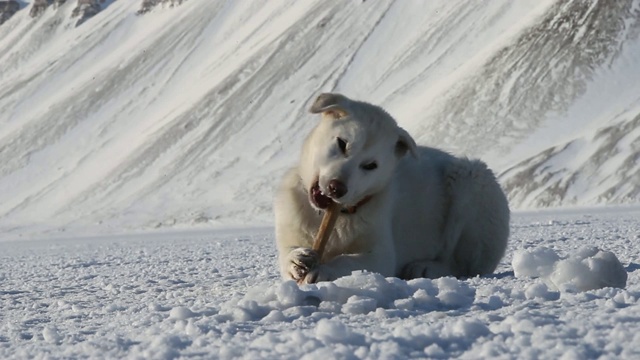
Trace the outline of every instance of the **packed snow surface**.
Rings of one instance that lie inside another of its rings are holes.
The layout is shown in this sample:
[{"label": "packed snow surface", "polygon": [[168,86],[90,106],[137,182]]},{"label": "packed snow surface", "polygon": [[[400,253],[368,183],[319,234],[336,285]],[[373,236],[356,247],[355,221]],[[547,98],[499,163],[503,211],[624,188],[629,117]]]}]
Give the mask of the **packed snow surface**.
[{"label": "packed snow surface", "polygon": [[574,359],[597,358],[638,358],[640,338],[640,246],[640,206],[517,213],[513,216],[511,240],[507,254],[494,274],[470,279],[441,278],[405,281],[360,271],[332,282],[299,286],[278,276],[273,230],[266,228],[189,232],[168,232],[88,238],[2,242],[0,258],[0,358],[229,358],[339,359],[418,358],[555,358]]}]

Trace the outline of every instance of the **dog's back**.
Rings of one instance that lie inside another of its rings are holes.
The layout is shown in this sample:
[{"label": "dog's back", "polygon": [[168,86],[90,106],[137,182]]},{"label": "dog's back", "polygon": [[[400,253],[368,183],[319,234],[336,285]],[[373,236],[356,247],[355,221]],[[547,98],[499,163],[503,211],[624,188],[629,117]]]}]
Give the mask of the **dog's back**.
[{"label": "dog's back", "polygon": [[[395,195],[393,229],[394,237],[398,243],[398,274],[402,274],[405,264],[417,261],[440,261],[450,257],[449,266],[444,266],[451,276],[473,276],[492,272],[504,254],[509,232],[509,215],[508,202],[493,174],[482,161],[453,156],[443,151],[428,147],[418,147],[419,159],[407,157],[398,166],[394,180]],[[445,274],[432,274],[432,278]],[[409,240],[418,238],[422,241]]]}]

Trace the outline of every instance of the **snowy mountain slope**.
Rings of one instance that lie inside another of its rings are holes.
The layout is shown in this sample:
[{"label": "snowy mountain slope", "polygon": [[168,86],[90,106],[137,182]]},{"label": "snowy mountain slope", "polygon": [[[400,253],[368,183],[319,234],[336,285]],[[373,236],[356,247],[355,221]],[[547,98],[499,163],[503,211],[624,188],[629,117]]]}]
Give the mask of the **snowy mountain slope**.
[{"label": "snowy mountain slope", "polygon": [[[548,116],[545,123],[512,149],[512,156],[507,156],[503,163],[513,163],[501,176],[505,189],[509,192],[512,202],[524,207],[533,207],[578,204],[624,203],[637,202],[640,190],[640,84],[636,81],[640,76],[640,4],[629,2],[623,13],[631,16],[610,25],[614,31],[594,36],[599,41],[596,49],[602,49],[602,53],[595,53],[587,48],[578,53],[583,59],[571,59],[584,69],[578,88],[581,96],[564,105],[567,109]],[[597,22],[589,28],[595,31],[605,29],[599,17]],[[590,13],[611,11],[614,7],[607,6],[601,9],[596,6]],[[596,64],[604,62],[605,66],[597,66],[583,58],[597,58]],[[573,36],[589,37],[588,30],[583,30]],[[615,14],[601,15],[616,19]],[[526,159],[518,161],[513,161],[523,155]]]},{"label": "snowy mountain slope", "polygon": [[[621,1],[612,4],[600,1],[557,1],[532,25],[516,35],[509,44],[491,53],[488,59],[466,79],[461,80],[449,89],[437,114],[441,123],[447,124],[430,130],[426,139],[450,138],[459,139],[462,134],[467,141],[457,141],[456,146],[464,151],[503,157],[505,152],[528,137],[545,122],[557,120],[558,113],[565,117],[560,121],[585,126],[597,121],[601,126],[604,119],[594,118],[585,119],[568,111],[587,94],[625,99],[614,104],[616,110],[638,102],[636,81],[629,79],[638,74],[640,21],[638,17],[640,5],[637,1]],[[602,85],[610,85],[612,76],[616,76],[616,87],[608,86],[611,94],[602,93]],[[571,135],[570,129],[563,129],[559,136]],[[601,100],[599,111],[610,110]],[[494,149],[487,151],[487,144],[494,144]],[[606,119],[609,123],[614,119]]]},{"label": "snowy mountain slope", "polygon": [[626,111],[616,118],[617,122],[605,127],[600,127],[593,133],[550,148],[519,163],[502,174],[504,188],[510,195],[512,201],[532,207],[543,207],[557,205],[617,202],[632,202],[637,200],[640,195],[640,108],[633,111]]},{"label": "snowy mountain slope", "polygon": [[[626,138],[626,158],[635,164],[618,176],[621,162],[613,158],[597,171],[613,185],[626,183],[607,197],[594,193],[589,174],[556,160],[556,168],[580,178],[582,188],[570,184],[567,197],[544,201],[548,167],[537,167],[536,162],[549,161],[538,154],[554,154],[568,142],[584,138],[584,150],[601,143],[590,134],[628,120],[616,116],[637,106],[640,42],[638,38],[640,0],[621,1],[614,3],[573,1],[411,2],[276,1],[252,2],[189,0],[176,7],[158,7],[140,17],[138,1],[114,1],[80,25],[71,16],[77,4],[71,0],[32,19],[28,12],[32,1],[0,27],[0,229],[16,234],[54,229],[94,232],[109,232],[163,226],[194,226],[200,224],[271,223],[271,198],[280,174],[296,160],[303,136],[316,120],[306,112],[311,99],[321,91],[337,91],[385,106],[420,142],[483,158],[500,173],[515,207],[525,206],[637,201],[637,148],[634,138]],[[523,184],[519,172],[537,168],[537,178]]]}]

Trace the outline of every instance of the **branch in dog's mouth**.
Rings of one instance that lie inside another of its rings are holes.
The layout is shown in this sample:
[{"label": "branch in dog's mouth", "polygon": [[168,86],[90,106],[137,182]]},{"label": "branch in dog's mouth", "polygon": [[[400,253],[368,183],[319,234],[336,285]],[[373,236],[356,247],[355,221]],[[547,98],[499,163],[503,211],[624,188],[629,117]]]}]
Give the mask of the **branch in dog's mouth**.
[{"label": "branch in dog's mouth", "polygon": [[333,203],[332,199],[324,194],[321,190],[317,180],[311,188],[309,192],[310,199],[315,206],[320,209],[326,209]]}]

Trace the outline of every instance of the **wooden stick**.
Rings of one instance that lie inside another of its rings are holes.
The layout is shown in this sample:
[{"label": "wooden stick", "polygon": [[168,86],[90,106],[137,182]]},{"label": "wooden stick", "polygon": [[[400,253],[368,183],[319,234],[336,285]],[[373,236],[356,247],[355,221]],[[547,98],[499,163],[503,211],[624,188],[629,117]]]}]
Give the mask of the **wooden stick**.
[{"label": "wooden stick", "polygon": [[325,248],[338,216],[340,209],[339,203],[332,202],[325,212],[317,234],[313,244],[312,249],[317,252],[319,257],[319,261],[322,259]]},{"label": "wooden stick", "polygon": [[[340,211],[340,207],[337,203],[332,203],[325,211],[320,225],[312,246],[312,250],[316,251],[318,255],[318,263],[320,263],[323,256],[324,250],[328,242],[328,240],[335,224],[338,215]],[[304,284],[306,276],[297,280],[297,284]]]}]

